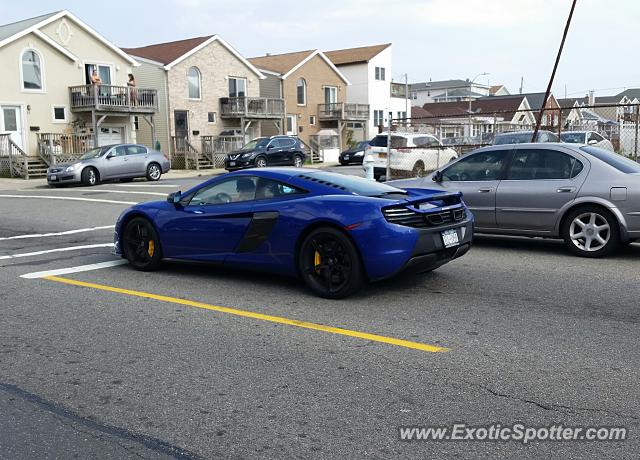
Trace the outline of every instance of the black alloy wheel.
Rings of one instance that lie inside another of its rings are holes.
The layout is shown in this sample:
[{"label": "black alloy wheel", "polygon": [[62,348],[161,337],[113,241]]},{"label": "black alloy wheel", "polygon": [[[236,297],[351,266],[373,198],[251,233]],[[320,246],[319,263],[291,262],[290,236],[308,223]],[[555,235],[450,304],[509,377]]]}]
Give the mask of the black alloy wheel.
[{"label": "black alloy wheel", "polygon": [[127,223],[122,235],[124,255],[132,266],[136,269],[142,271],[151,271],[157,269],[161,262],[161,250],[157,233],[150,222],[146,218],[137,217]]},{"label": "black alloy wheel", "polygon": [[358,252],[351,240],[342,232],[332,227],[320,227],[309,234],[301,244],[299,255],[299,268],[301,276],[309,288],[322,298],[339,299],[349,296],[359,290],[364,282],[364,276]]}]

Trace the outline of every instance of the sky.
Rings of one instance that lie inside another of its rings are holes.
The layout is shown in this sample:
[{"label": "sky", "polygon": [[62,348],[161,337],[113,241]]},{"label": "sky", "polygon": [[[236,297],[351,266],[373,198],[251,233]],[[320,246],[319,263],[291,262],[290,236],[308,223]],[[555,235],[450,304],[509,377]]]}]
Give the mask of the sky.
[{"label": "sky", "polygon": [[[326,0],[236,1],[174,0],[97,2],[72,0],[0,0],[0,23],[4,24],[66,8],[118,46],[133,47],[217,33],[246,57],[311,49],[330,50],[392,42],[394,60],[391,75],[395,81],[404,81],[404,74],[408,74],[409,82],[452,79],[470,79],[486,71],[489,75],[476,78],[479,83],[504,84],[511,93],[518,93],[522,77],[524,92],[541,92],[546,89],[572,0]],[[640,0],[578,0],[553,89],[555,97],[581,97],[593,89],[597,96],[615,94],[629,87],[640,87],[640,60],[635,46],[640,40]]]}]

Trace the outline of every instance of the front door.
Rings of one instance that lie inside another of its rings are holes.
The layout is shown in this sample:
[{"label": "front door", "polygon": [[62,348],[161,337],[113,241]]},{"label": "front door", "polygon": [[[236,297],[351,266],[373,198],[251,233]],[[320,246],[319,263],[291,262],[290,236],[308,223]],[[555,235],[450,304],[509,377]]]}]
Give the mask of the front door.
[{"label": "front door", "polygon": [[23,150],[25,148],[23,138],[22,113],[20,106],[1,106],[0,121],[0,133],[10,133],[10,139]]},{"label": "front door", "polygon": [[480,228],[496,228],[496,215],[495,211],[496,201],[496,193],[504,167],[510,150],[504,150],[495,150],[467,155],[443,170],[440,188],[451,192],[462,191],[463,199],[475,216],[475,225]]},{"label": "front door", "polygon": [[574,200],[587,174],[580,174],[586,167],[578,158],[566,153],[548,148],[520,148],[515,151],[504,179],[499,184],[496,197],[496,217],[498,225],[501,229],[507,229],[552,232],[555,227],[560,209],[566,204]]},{"label": "front door", "polygon": [[295,115],[287,115],[286,122],[286,134],[296,136],[297,134],[297,116]]},{"label": "front door", "polygon": [[189,135],[188,120],[188,112],[184,110],[174,110],[174,119],[175,135],[177,146],[179,150],[183,150],[187,147],[184,145],[188,139]]}]

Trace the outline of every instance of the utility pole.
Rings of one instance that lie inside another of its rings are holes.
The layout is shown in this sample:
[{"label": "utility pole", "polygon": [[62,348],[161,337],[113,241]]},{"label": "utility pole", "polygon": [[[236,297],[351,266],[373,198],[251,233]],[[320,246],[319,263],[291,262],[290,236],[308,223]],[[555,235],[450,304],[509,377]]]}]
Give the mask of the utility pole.
[{"label": "utility pole", "polygon": [[553,69],[541,107],[537,117],[536,124],[532,137],[531,142],[536,142],[537,134],[539,130],[545,106],[549,97],[559,62],[572,18],[575,8],[577,0],[573,0],[570,12],[565,27],[563,35],[557,55]]},{"label": "utility pole", "polygon": [[472,85],[478,77],[483,76],[489,75],[489,73],[485,72],[481,73],[480,73],[473,78],[469,83],[468,102],[469,102],[468,106],[469,120],[469,128],[468,137],[471,138],[472,136],[472,99],[471,95],[472,91]]}]

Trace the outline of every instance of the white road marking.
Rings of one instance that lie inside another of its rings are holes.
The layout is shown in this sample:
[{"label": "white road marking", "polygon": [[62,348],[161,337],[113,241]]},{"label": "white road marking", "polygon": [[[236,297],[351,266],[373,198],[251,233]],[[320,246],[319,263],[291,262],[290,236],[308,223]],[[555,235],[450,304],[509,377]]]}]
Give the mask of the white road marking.
[{"label": "white road marking", "polygon": [[16,198],[39,199],[68,200],[73,201],[81,201],[94,202],[114,204],[134,205],[139,203],[137,202],[119,201],[115,200],[99,199],[85,198],[75,197],[47,196],[25,195],[19,195],[1,194],[0,198]]},{"label": "white road marking", "polygon": [[[108,193],[129,194],[140,194],[161,196],[166,197],[167,195],[166,193],[158,192],[134,191],[124,190],[120,190],[102,189],[98,188],[96,189],[92,189],[91,193],[100,192]],[[87,189],[78,189],[68,189],[58,190],[55,192],[88,192]],[[27,189],[19,189],[19,191],[24,192],[37,192],[41,190]]]},{"label": "white road marking", "polygon": [[113,184],[114,186],[119,187],[134,187],[132,188],[141,187],[164,187],[168,188],[169,187],[174,188],[179,187],[179,185],[169,184],[161,184],[157,185],[151,184]]},{"label": "white road marking", "polygon": [[27,234],[19,235],[8,237],[0,237],[0,241],[5,240],[23,239],[32,238],[37,238],[55,236],[69,235],[74,234],[101,230],[110,229],[114,228],[114,225],[110,225],[98,227],[86,228],[57,232],[38,234]]},{"label": "white road marking", "polygon": [[20,258],[46,254],[51,253],[70,251],[76,250],[97,248],[106,247],[113,247],[113,243],[100,243],[102,244],[97,244],[77,246],[66,247],[39,251],[27,253],[21,253],[17,254],[0,256],[0,260]]},{"label": "white road marking", "polygon": [[34,279],[50,276],[55,276],[101,269],[125,264],[129,262],[123,258],[119,260],[114,260],[106,262],[92,264],[72,267],[36,272],[28,273],[20,276],[21,278]]}]

